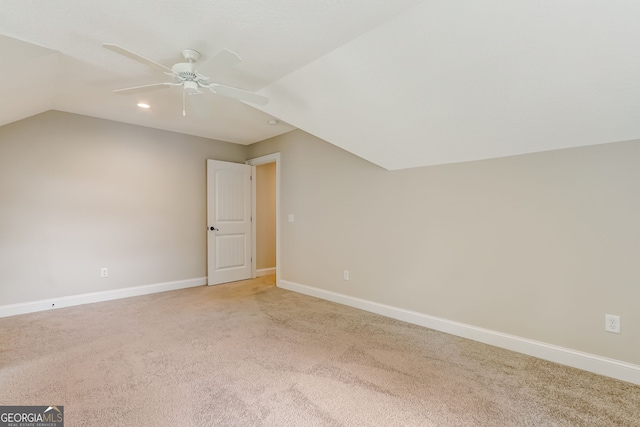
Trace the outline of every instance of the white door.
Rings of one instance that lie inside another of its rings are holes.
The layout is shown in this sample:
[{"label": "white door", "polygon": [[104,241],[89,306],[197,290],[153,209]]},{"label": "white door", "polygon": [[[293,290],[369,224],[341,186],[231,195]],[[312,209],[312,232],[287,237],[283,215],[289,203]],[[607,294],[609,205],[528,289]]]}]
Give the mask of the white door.
[{"label": "white door", "polygon": [[212,285],[247,279],[251,277],[252,270],[251,261],[252,246],[251,205],[251,166],[243,164],[232,163],[213,160],[207,160],[207,173],[208,229],[208,284]]}]

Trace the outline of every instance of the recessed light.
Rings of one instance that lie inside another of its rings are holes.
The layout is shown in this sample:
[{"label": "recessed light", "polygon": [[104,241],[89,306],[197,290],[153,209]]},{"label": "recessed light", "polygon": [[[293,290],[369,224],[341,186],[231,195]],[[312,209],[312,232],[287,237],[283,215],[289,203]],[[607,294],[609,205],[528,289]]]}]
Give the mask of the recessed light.
[{"label": "recessed light", "polygon": [[145,103],[138,103],[137,106],[144,109],[149,109],[150,107],[150,105]]}]

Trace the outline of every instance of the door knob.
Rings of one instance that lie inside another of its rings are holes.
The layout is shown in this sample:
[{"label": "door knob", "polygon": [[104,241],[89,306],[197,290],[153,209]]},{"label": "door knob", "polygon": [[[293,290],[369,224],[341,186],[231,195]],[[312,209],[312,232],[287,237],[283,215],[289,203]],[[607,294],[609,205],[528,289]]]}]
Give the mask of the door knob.
[{"label": "door knob", "polygon": [[212,226],[208,228],[210,229],[208,230],[214,231],[218,231],[220,230]]}]

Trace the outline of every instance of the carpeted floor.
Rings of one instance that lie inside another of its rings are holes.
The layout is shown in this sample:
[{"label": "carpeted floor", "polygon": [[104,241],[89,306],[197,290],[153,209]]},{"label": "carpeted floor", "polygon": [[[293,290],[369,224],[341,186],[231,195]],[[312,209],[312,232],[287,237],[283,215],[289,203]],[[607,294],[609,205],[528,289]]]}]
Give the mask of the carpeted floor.
[{"label": "carpeted floor", "polygon": [[412,325],[273,287],[274,277],[210,287],[202,287],[0,319],[0,405],[64,405],[66,426],[409,426],[640,426],[640,387]]}]

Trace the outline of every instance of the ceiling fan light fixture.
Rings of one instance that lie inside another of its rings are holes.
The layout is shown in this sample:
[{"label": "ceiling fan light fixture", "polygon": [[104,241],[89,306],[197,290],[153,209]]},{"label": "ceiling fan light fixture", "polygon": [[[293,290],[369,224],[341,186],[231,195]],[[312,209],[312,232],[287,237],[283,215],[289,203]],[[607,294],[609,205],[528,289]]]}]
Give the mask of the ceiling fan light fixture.
[{"label": "ceiling fan light fixture", "polygon": [[184,91],[189,95],[201,94],[202,93],[199,89],[198,83],[194,81],[185,81],[184,84]]}]

